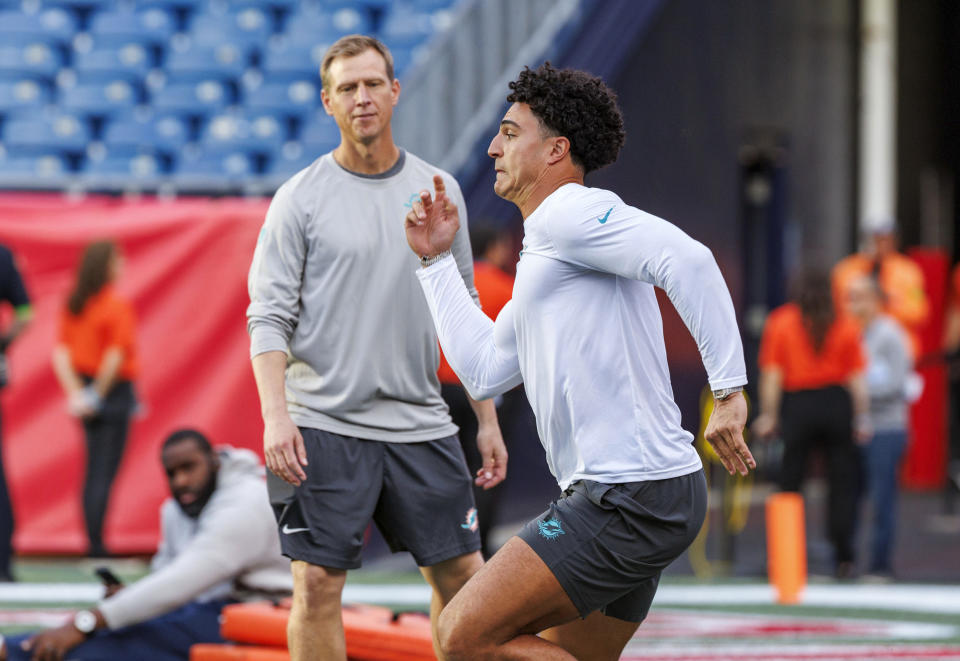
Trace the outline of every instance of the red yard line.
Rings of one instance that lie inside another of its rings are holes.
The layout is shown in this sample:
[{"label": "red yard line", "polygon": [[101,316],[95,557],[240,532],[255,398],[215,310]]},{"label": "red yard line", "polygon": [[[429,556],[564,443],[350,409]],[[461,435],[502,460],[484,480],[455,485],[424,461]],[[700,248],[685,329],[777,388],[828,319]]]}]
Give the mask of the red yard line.
[{"label": "red yard line", "polygon": [[781,647],[764,649],[760,647],[754,651],[749,651],[742,648],[735,650],[708,650],[692,652],[679,649],[672,653],[661,650],[639,655],[633,652],[621,657],[621,661],[828,661],[843,661],[868,659],[875,661],[913,659],[960,660],[960,646],[941,647],[891,646],[881,648],[851,645],[827,649],[818,646],[816,650],[788,649]]}]

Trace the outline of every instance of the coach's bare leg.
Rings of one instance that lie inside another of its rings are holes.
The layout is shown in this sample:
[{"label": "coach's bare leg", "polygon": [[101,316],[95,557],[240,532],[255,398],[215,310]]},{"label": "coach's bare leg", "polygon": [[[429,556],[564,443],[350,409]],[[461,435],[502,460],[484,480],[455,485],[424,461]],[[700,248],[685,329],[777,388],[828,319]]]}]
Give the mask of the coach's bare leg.
[{"label": "coach's bare leg", "polygon": [[431,598],[430,611],[431,626],[434,648],[439,658],[443,659],[438,641],[438,620],[441,612],[463,586],[483,565],[482,554],[478,551],[450,559],[427,567],[420,567],[420,571],[433,590]]},{"label": "coach's bare leg", "polygon": [[639,623],[629,622],[606,616],[599,612],[594,612],[584,619],[578,619],[542,632],[540,636],[561,646],[579,661],[617,661],[626,645],[637,630]]},{"label": "coach's bare leg", "polygon": [[518,537],[513,537],[484,565],[450,602],[440,615],[438,626],[441,650],[448,661],[484,659],[563,661],[576,661],[575,657],[557,645],[535,635],[542,630],[569,622],[579,617],[578,611],[550,570],[530,547]]},{"label": "coach's bare leg", "polygon": [[341,598],[346,576],[345,570],[322,567],[295,560],[291,564],[294,583],[293,602],[288,623],[287,635],[291,661],[346,661],[346,649],[341,610]]}]

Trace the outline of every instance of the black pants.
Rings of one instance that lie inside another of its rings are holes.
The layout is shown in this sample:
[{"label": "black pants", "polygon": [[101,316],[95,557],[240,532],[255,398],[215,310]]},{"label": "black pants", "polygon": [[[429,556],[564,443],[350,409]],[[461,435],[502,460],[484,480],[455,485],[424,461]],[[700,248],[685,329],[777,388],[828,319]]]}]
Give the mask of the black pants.
[{"label": "black pants", "polygon": [[951,515],[956,513],[958,508],[957,502],[960,495],[960,367],[954,365],[952,369],[958,373],[951,373],[951,379],[949,383],[949,398],[948,403],[949,425],[949,435],[947,473],[947,482],[945,490],[945,513]]},{"label": "black pants", "polygon": [[[450,413],[454,423],[459,427],[459,438],[471,477],[475,479],[477,471],[482,467],[482,459],[476,445],[478,423],[466,393],[462,386],[446,384],[442,384],[441,392],[450,409]],[[474,496],[477,513],[483,556],[488,559],[494,550],[490,548],[489,534],[496,516],[503,485],[487,490],[474,486]]]},{"label": "black pants", "polygon": [[107,555],[103,541],[103,526],[108,506],[111,488],[122,458],[128,433],[130,419],[135,403],[132,384],[128,381],[122,381],[115,384],[104,400],[103,407],[98,414],[83,421],[87,450],[87,467],[82,499],[89,545],[89,555],[98,556]]},{"label": "black pants", "polygon": [[[14,529],[14,522],[12,506],[7,485],[3,464],[2,449],[2,440],[0,440],[0,580],[8,580],[12,578],[11,564],[12,552],[12,540]],[[2,430],[2,419],[0,419],[0,430]]]},{"label": "black pants", "polygon": [[851,396],[845,387],[833,386],[820,389],[797,391],[784,393],[781,417],[781,427],[784,443],[784,453],[780,481],[780,490],[799,492],[809,469],[810,456],[815,450],[823,453],[828,484],[827,534],[834,549],[836,564],[854,561],[854,541],[861,477],[861,461],[852,435],[853,421]]}]

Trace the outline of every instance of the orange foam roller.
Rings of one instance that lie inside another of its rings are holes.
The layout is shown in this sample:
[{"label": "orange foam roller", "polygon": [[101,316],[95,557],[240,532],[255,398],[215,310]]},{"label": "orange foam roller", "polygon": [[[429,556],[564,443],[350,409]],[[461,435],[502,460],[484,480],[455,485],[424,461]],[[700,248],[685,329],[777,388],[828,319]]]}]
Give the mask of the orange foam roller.
[{"label": "orange foam roller", "polygon": [[806,555],[804,501],[799,493],[782,492],[773,494],[767,499],[766,507],[768,572],[770,582],[776,589],[778,602],[782,604],[792,604],[797,603],[806,584],[807,570]]},{"label": "orange foam roller", "polygon": [[[286,648],[287,644],[286,632],[289,615],[289,608],[274,606],[267,602],[236,604],[225,606],[221,615],[221,635],[227,640],[258,645],[281,647]],[[345,626],[349,623],[377,622],[388,623],[392,620],[392,610],[382,607],[362,605],[344,607],[343,612]]]},{"label": "orange foam roller", "polygon": [[[393,613],[389,609],[375,606],[351,605],[343,608],[343,618],[348,656],[355,661],[436,661],[433,651],[429,618],[418,614],[403,614],[393,622]],[[227,640],[286,649],[286,632],[289,610],[266,603],[228,605],[222,611],[221,633]]]},{"label": "orange foam roller", "polygon": [[348,657],[354,661],[437,661],[432,644],[431,631],[429,618],[423,615],[413,614],[401,615],[396,622],[377,620],[357,614],[353,614],[344,609],[344,624]]},{"label": "orange foam roller", "polygon": [[194,644],[190,650],[190,661],[290,661],[290,656],[288,650],[280,648],[209,644]]}]

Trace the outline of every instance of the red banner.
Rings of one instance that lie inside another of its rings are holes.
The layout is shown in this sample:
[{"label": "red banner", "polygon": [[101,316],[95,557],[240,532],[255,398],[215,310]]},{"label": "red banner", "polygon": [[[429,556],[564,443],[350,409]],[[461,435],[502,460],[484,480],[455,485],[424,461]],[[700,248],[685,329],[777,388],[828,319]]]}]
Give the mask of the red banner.
[{"label": "red banner", "polygon": [[106,543],[111,552],[153,552],[158,538],[158,506],[168,492],[158,453],[160,443],[172,429],[187,425],[206,432],[213,442],[260,450],[262,429],[245,328],[246,276],[268,201],[235,199],[135,200],[95,197],[74,200],[60,195],[0,194],[0,241],[14,251],[34,306],[34,321],[10,349],[10,384],[3,393],[3,456],[16,516],[15,547],[19,553],[82,552],[86,547],[80,500],[85,464],[85,448],[81,426],[67,414],[65,400],[52,371],[51,358],[59,313],[71,286],[82,248],[93,239],[109,238],[118,242],[127,260],[118,290],[134,303],[142,374],[135,385],[144,409],[134,421],[119,473],[113,487],[106,523]]},{"label": "red banner", "polygon": [[[911,437],[904,460],[902,474],[904,486],[915,489],[941,489],[946,478],[947,444],[947,372],[945,362],[940,361],[925,361],[917,368],[924,381],[923,393],[911,409]],[[921,333],[921,356],[937,356],[942,351],[943,335],[945,324],[950,261],[943,249],[929,248],[914,248],[908,252],[923,271],[927,296],[930,303],[930,314]]]}]

